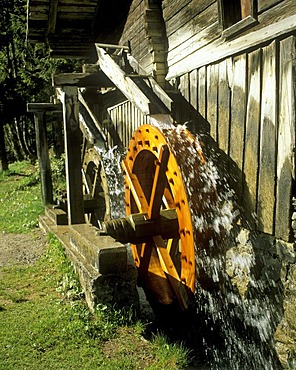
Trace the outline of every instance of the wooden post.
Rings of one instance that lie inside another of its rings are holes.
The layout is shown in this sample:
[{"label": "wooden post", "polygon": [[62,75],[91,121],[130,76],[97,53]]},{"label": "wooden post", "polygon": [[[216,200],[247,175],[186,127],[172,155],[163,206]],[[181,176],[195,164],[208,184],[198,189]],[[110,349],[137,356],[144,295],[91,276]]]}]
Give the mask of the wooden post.
[{"label": "wooden post", "polygon": [[43,205],[49,204],[53,204],[53,194],[52,177],[49,156],[47,140],[46,135],[45,116],[45,112],[35,112],[34,115],[36,138],[37,157],[38,155],[40,174],[41,183],[42,201]]},{"label": "wooden post", "polygon": [[66,166],[67,197],[68,199],[68,216],[69,224],[77,224],[85,222],[84,214],[81,167],[81,152],[82,134],[79,125],[79,113],[78,90],[77,86],[64,86],[62,96],[64,128],[65,144]]}]

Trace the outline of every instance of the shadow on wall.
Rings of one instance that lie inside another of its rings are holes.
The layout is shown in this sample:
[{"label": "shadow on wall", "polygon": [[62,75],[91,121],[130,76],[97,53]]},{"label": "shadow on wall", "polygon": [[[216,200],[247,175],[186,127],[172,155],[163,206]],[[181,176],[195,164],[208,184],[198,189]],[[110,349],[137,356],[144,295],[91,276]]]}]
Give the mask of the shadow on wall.
[{"label": "shadow on wall", "polygon": [[170,329],[169,334],[174,335],[180,330],[187,339],[189,345],[193,348],[196,358],[196,366],[208,366],[213,369],[281,369],[282,365],[277,354],[274,336],[283,315],[284,288],[281,279],[281,274],[283,270],[283,262],[278,253],[277,243],[273,237],[265,234],[260,234],[255,231],[258,223],[251,210],[251,196],[245,192],[242,198],[242,189],[247,189],[243,174],[236,165],[223,151],[219,149],[216,142],[209,135],[209,124],[184,100],[177,103],[181,110],[175,114],[184,121],[189,120],[187,127],[192,133],[201,137],[204,144],[204,154],[208,161],[212,161],[218,172],[217,190],[219,201],[223,202],[231,193],[232,211],[237,215],[229,233],[213,233],[213,237],[207,250],[203,248],[197,251],[196,261],[197,271],[195,306],[193,314],[186,316],[187,326],[182,322],[180,329]]}]

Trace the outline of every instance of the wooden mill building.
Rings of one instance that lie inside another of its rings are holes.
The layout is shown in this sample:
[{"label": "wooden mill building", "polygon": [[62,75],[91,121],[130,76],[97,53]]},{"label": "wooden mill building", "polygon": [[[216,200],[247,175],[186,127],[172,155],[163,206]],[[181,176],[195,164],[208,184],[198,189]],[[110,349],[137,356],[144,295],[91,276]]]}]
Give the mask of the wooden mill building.
[{"label": "wooden mill building", "polygon": [[[168,96],[163,101],[165,110],[169,110],[175,121],[188,124],[218,156],[217,163],[236,193],[236,202],[240,212],[238,223],[243,231],[238,234],[234,253],[253,253],[255,260],[260,260],[260,273],[275,271],[267,278],[288,286],[295,277],[295,262],[293,220],[293,198],[296,194],[295,183],[295,142],[296,4],[293,0],[139,0],[28,0],[28,41],[47,43],[53,57],[83,58],[90,64],[95,64],[98,57],[95,44],[116,45],[127,48],[136,62],[139,75],[151,76]],[[151,112],[142,110],[118,90],[106,89],[103,94],[93,94],[95,84],[85,86],[89,92],[89,104],[100,122],[109,144],[121,144],[126,148],[135,128],[150,120]],[[271,253],[281,260],[280,267],[270,260]],[[57,87],[67,86],[58,76],[55,81]],[[110,125],[118,132],[116,137],[107,132]],[[250,252],[249,247],[262,251],[260,259],[257,252]],[[84,70],[86,74],[95,68],[88,65]],[[235,269],[230,269],[230,275],[235,280]],[[283,281],[282,269],[286,268],[287,274]],[[77,83],[78,87],[83,86],[82,82]],[[282,304],[286,299],[281,297]]]},{"label": "wooden mill building", "polygon": [[192,119],[196,121],[197,130],[205,125],[219,148],[234,161],[241,173],[242,188],[241,195],[249,194],[251,209],[257,214],[260,231],[286,241],[291,241],[293,237],[291,226],[293,187],[295,175],[294,160],[295,138],[295,39],[295,17],[296,5],[294,1],[258,0],[235,1],[231,4],[224,0],[143,1],[102,2],[93,0],[81,1],[29,0],[28,37],[30,41],[48,43],[54,57],[95,58],[94,42],[130,45],[132,55],[142,66],[165,89],[174,94],[179,93],[183,98],[184,112],[176,106],[176,117],[180,122]]}]

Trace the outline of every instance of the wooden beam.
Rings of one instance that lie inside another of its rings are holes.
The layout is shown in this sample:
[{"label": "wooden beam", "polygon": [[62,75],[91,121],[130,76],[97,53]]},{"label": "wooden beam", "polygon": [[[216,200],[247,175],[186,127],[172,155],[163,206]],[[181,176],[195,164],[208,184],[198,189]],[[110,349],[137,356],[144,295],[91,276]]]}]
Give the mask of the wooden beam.
[{"label": "wooden beam", "polygon": [[52,177],[50,163],[48,147],[46,135],[46,131],[45,112],[39,112],[34,114],[35,127],[36,139],[36,146],[39,165],[41,184],[42,202],[44,206],[48,204],[53,204],[53,196]]},{"label": "wooden beam", "polygon": [[71,33],[71,37],[63,35],[51,34],[47,35],[48,43],[50,47],[50,56],[57,58],[64,57],[64,58],[87,59],[96,60],[96,51],[94,45],[95,40],[94,40],[93,36],[86,34],[83,29],[77,30],[76,28],[76,33],[74,34]]},{"label": "wooden beam", "polygon": [[58,8],[58,4],[59,0],[50,0],[50,5],[48,19],[48,23],[47,32],[48,34],[52,34],[55,33],[56,28],[57,14]]},{"label": "wooden beam", "polygon": [[53,76],[53,87],[67,86],[88,87],[114,87],[114,85],[110,79],[101,71],[94,73],[65,73]]},{"label": "wooden beam", "polygon": [[[150,86],[152,90],[162,102],[168,109],[171,113],[172,109],[173,102],[172,100],[161,87],[160,85],[156,83],[152,76],[148,77],[149,83]],[[127,54],[127,59],[134,71],[140,75],[147,75],[146,71],[131,54]]]},{"label": "wooden beam", "polygon": [[48,112],[62,112],[62,104],[46,103],[27,103],[27,112],[31,113]]},{"label": "wooden beam", "polygon": [[295,63],[296,57],[296,39],[294,35],[284,40],[280,41],[279,45],[280,49],[279,57],[280,61],[279,76],[279,111],[278,115],[279,119],[277,147],[277,177],[276,200],[275,235],[276,237],[287,241],[291,241],[291,222],[292,206],[293,186],[295,179],[295,149],[296,145],[295,138],[296,106],[295,107],[296,97],[295,87],[296,75],[296,67]]},{"label": "wooden beam", "polygon": [[74,86],[64,86],[61,96],[63,107],[64,129],[65,144],[66,164],[66,172],[68,217],[69,225],[83,223],[85,222],[84,213],[82,183],[81,167],[81,150],[82,136],[79,124],[79,111],[78,92],[78,88]]},{"label": "wooden beam", "polygon": [[96,45],[97,52],[101,69],[112,81],[116,86],[142,113],[146,115],[150,114],[151,110],[151,102],[138,87],[133,80],[126,76],[125,72],[121,69],[106,51]]},{"label": "wooden beam", "polygon": [[[276,161],[277,125],[277,111],[278,93],[276,63],[277,65],[277,42],[275,41],[262,50],[262,80],[261,93],[262,97],[261,101],[260,128],[260,144],[259,163],[258,186],[258,194],[257,211],[259,223],[259,230],[272,235],[274,231],[274,215],[276,199],[275,194],[275,176],[277,165]],[[285,191],[289,190],[285,188]]]}]

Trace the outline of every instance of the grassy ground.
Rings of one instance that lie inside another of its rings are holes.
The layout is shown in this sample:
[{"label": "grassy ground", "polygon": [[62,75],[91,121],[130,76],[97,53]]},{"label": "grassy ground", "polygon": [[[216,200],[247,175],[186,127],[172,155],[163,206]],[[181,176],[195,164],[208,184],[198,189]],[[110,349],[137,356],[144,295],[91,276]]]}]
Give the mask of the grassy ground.
[{"label": "grassy ground", "polygon": [[[154,335],[151,340],[144,339],[145,324],[136,319],[132,311],[118,311],[104,306],[98,307],[94,315],[90,314],[84,301],[81,289],[71,266],[65,257],[62,247],[53,236],[49,236],[48,248],[41,258],[33,264],[21,264],[0,268],[0,370],[21,369],[64,369],[102,369],[107,370],[116,369],[164,369],[171,370],[184,368],[188,362],[188,351],[181,345],[170,343],[163,335]],[[27,163],[12,165],[9,173],[0,175],[0,232],[29,232],[36,227],[38,213],[42,212],[40,201],[40,189],[34,168]]]},{"label": "grassy ground", "polygon": [[19,233],[29,232],[38,225],[37,215],[41,213],[43,209],[41,202],[41,193],[38,175],[34,166],[33,166],[27,162],[18,162],[10,166],[10,171],[0,174],[0,217],[1,223],[0,225],[1,231]]}]

